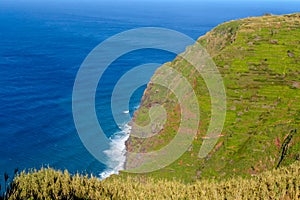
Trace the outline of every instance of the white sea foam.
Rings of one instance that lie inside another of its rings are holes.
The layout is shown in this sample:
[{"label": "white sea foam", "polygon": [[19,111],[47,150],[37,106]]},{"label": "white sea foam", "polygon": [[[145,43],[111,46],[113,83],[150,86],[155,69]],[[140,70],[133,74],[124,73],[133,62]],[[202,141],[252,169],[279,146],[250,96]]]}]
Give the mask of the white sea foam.
[{"label": "white sea foam", "polygon": [[124,125],[120,127],[122,130],[113,135],[110,139],[111,141],[110,148],[104,152],[110,159],[106,167],[108,167],[101,173],[100,174],[100,179],[104,179],[108,177],[113,174],[118,174],[120,170],[123,170],[126,159],[126,148],[125,143],[129,137],[129,134],[131,130],[131,126],[127,124]]}]

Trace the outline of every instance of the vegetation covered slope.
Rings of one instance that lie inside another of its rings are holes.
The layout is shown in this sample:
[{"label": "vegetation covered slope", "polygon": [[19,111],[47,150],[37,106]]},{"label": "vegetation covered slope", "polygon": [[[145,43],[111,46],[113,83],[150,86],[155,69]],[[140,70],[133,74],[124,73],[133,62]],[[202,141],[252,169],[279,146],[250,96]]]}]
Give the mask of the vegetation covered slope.
[{"label": "vegetation covered slope", "polygon": [[[201,111],[199,129],[192,145],[186,153],[169,166],[146,175],[147,176],[172,179],[177,178],[188,182],[199,179],[209,177],[223,178],[237,175],[248,176],[283,165],[287,165],[300,158],[300,137],[298,133],[300,118],[300,36],[300,14],[279,16],[267,16],[243,19],[229,22],[220,25],[204,36],[199,38],[198,42],[204,46],[215,62],[223,78],[226,90],[227,100],[227,114],[224,128],[215,147],[207,157],[203,159],[198,158],[199,149],[205,137],[211,114],[210,111],[211,107],[209,94],[204,82],[200,75],[188,62],[179,56],[168,65],[174,68],[188,79],[198,97],[199,105]],[[131,152],[147,152],[160,149],[170,142],[177,132],[180,121],[180,106],[172,92],[161,86],[149,83],[145,92],[139,110],[135,113],[134,120],[138,125],[146,125],[149,121],[149,108],[155,104],[163,105],[167,112],[167,120],[162,130],[155,136],[144,139],[131,136],[127,142],[127,149]],[[161,76],[157,72],[154,76]]]},{"label": "vegetation covered slope", "polygon": [[300,199],[300,161],[289,166],[266,172],[248,179],[240,177],[222,181],[208,180],[203,180],[190,184],[185,184],[177,181],[157,180],[146,178],[130,177],[123,179],[117,176],[109,178],[103,181],[96,178],[90,178],[80,175],[71,176],[67,171],[62,172],[51,169],[43,169],[26,174],[23,172],[14,180],[14,186],[10,192],[10,199],[96,199],[115,199],[117,200],[126,199],[206,199],[210,200],[217,199]]}]

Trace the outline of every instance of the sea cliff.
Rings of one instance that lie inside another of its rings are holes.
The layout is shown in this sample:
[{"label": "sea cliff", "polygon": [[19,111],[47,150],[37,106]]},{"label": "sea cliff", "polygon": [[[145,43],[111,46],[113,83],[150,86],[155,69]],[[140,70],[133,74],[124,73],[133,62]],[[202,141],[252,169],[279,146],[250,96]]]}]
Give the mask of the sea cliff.
[{"label": "sea cliff", "polygon": [[[200,120],[198,131],[190,148],[178,159],[168,166],[147,175],[154,177],[173,179],[175,177],[189,181],[207,177],[216,177],[223,178],[237,175],[252,176],[263,171],[292,163],[300,158],[300,138],[296,130],[299,129],[300,109],[299,99],[300,95],[300,52],[299,48],[300,42],[300,13],[280,16],[267,15],[260,17],[254,17],[227,22],[218,26],[196,41],[203,46],[213,59],[222,77],[226,90],[226,118],[223,130],[219,134],[218,142],[205,158],[198,158],[198,151],[206,138],[206,134],[211,118],[211,107],[210,94],[202,77],[188,62],[179,55],[172,62],[164,64],[153,76],[152,80],[162,75],[159,71],[167,65],[181,73],[191,84],[198,99],[200,111]],[[134,114],[133,122],[145,127],[150,121],[149,110],[153,105],[162,105],[166,111],[167,115],[166,121],[159,133],[147,138],[139,138],[131,136],[126,143],[128,152],[145,153],[161,149],[174,139],[180,125],[181,106],[172,92],[167,88],[154,84],[150,81],[144,93],[140,107]],[[183,52],[188,55],[197,56],[194,52]],[[136,131],[134,125],[132,131]]]}]

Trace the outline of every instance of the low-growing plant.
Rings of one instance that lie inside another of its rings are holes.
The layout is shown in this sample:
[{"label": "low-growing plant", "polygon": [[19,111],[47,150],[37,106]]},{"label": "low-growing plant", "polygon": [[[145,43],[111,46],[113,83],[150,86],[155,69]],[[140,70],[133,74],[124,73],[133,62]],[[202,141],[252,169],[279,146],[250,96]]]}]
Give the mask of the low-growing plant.
[{"label": "low-growing plant", "polygon": [[102,181],[93,176],[89,177],[78,174],[72,175],[67,171],[57,171],[51,168],[43,168],[38,171],[34,170],[28,173],[22,172],[14,178],[13,185],[9,194],[8,199],[99,199],[115,199],[119,200],[126,199],[222,199],[300,199],[300,162],[296,162],[289,166],[276,169],[248,178],[237,177],[226,180],[217,180],[211,179],[199,180],[193,183],[185,184],[179,181],[172,181],[138,177],[127,177],[113,176]]}]

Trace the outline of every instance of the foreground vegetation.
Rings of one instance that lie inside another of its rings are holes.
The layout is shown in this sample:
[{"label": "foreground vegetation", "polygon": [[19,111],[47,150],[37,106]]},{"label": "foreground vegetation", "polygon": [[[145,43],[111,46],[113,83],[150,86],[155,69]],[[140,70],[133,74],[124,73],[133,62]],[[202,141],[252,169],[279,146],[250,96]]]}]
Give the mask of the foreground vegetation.
[{"label": "foreground vegetation", "polygon": [[23,172],[15,178],[13,186],[9,192],[9,199],[103,199],[194,199],[206,199],[210,200],[215,199],[300,199],[300,162],[296,162],[288,167],[285,167],[263,173],[246,179],[239,177],[219,181],[213,180],[203,180],[188,184],[176,181],[156,180],[149,178],[128,177],[125,179],[115,176],[102,181],[94,177],[89,177],[76,174],[72,176],[66,171],[57,171],[50,168],[32,172],[28,173]]}]

